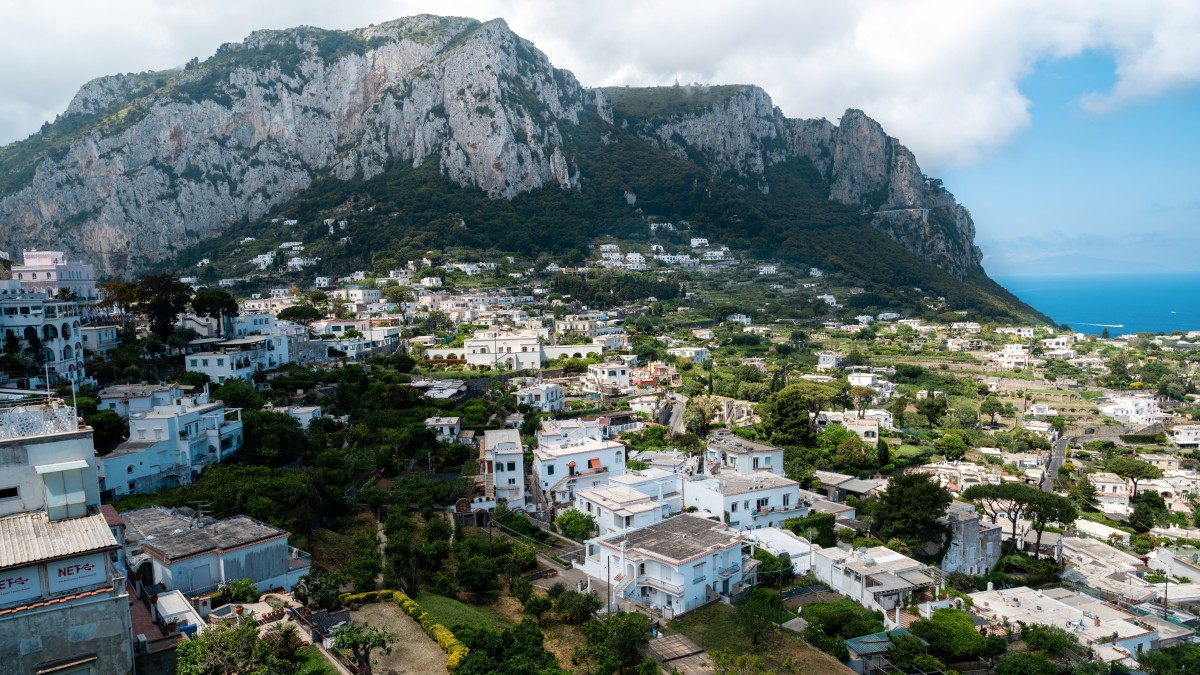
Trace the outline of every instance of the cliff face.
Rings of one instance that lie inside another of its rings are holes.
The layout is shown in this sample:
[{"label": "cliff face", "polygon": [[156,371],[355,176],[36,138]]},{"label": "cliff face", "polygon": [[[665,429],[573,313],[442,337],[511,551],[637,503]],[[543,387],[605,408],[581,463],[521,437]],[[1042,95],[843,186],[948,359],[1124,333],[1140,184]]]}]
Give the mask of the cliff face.
[{"label": "cliff face", "polygon": [[[797,157],[810,159],[830,184],[830,199],[861,208],[876,227],[905,247],[962,279],[982,261],[982,253],[974,244],[975,229],[969,213],[937,181],[925,178],[912,152],[884,132],[879,124],[859,110],[847,110],[837,126],[825,120],[788,119],[773,105],[767,93],[755,86],[737,87],[728,97],[698,109],[670,110],[646,117],[633,101],[626,122],[636,134],[684,159],[699,151],[709,169],[718,174],[732,174],[751,179],[764,192],[771,190],[763,175],[769,165]],[[612,88],[618,120],[623,117],[621,101],[630,99],[631,93]]]},{"label": "cliff face", "polygon": [[742,179],[769,194],[766,168],[792,158],[810,159],[830,184],[830,199],[857,206],[894,240],[961,278],[981,261],[969,214],[935,181],[926,181],[911,153],[860,111],[848,111],[837,126],[827,121],[787,119],[759,87],[718,87],[692,92],[685,88],[587,90],[499,20],[483,23],[467,19],[419,16],[347,32],[303,28],[252,33],[244,42],[225,45],[213,57],[182,70],[100,78],[84,85],[58,122],[31,138],[0,150],[0,248],[60,247],[96,263],[104,274],[128,274],[243,220],[257,220],[322,177],[369,178],[395,164],[417,167],[432,159],[448,179],[502,200],[536,189],[578,189],[580,178],[570,140],[584,116],[625,125],[641,138],[720,175]]},{"label": "cliff face", "polygon": [[156,261],[239,220],[259,218],[324,175],[370,178],[392,161],[418,166],[432,156],[450,179],[502,199],[545,186],[571,187],[579,180],[571,158],[563,153],[564,127],[575,126],[586,109],[611,119],[604,97],[584,90],[569,72],[554,69],[544,55],[510,31],[504,23],[421,16],[345,33],[304,29],[256,32],[240,44],[226,45],[210,60],[176,73],[99,78],[83,87],[59,122],[69,124],[86,115],[97,119],[56,156],[42,158],[29,180],[0,198],[0,220],[10,225],[0,235],[0,247],[62,247],[96,261],[107,274]]}]

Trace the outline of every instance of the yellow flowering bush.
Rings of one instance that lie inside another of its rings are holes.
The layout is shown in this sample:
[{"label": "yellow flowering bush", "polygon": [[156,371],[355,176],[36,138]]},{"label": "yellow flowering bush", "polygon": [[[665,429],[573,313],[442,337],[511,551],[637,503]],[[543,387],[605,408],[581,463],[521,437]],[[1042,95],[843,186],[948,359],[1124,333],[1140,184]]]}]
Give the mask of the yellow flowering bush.
[{"label": "yellow flowering bush", "polygon": [[424,631],[448,656],[446,667],[451,672],[456,671],[469,653],[469,648],[462,644],[452,632],[444,626],[435,622],[419,604],[401,591],[383,590],[384,591],[340,595],[339,599],[343,605],[360,604],[368,604],[381,601],[393,601],[409,616],[419,623]]}]

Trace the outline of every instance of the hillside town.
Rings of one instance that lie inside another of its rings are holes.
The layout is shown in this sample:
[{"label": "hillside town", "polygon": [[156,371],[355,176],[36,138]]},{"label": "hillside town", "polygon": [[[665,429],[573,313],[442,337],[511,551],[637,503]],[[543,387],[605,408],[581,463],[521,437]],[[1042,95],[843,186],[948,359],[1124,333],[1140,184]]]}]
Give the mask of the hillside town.
[{"label": "hillside town", "polygon": [[[0,648],[15,672],[194,673],[223,645],[248,645],[263,672],[777,672],[1166,673],[1200,658],[1200,404],[1196,388],[1200,332],[1091,334],[1032,321],[1015,325],[933,295],[920,313],[901,311],[832,270],[744,259],[678,223],[655,221],[650,230],[678,238],[679,245],[597,242],[581,264],[431,253],[398,266],[337,276],[291,240],[239,261],[201,260],[192,274],[99,280],[90,265],[58,251],[25,251],[6,260],[0,285]],[[234,279],[204,272],[220,264],[246,271]]]}]

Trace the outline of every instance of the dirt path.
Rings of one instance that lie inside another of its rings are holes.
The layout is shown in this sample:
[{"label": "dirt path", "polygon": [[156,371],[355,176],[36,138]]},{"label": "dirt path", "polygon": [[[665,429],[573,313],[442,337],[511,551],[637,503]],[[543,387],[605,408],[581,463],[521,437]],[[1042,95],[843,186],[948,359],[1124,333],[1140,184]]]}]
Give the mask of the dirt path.
[{"label": "dirt path", "polygon": [[389,602],[382,602],[365,606],[351,613],[351,619],[357,622],[366,622],[374,626],[382,626],[395,638],[390,655],[376,655],[372,672],[377,675],[397,675],[401,674],[424,675],[442,675],[447,672],[445,667],[447,656],[432,639],[426,635],[419,624],[405,614],[397,604]]}]

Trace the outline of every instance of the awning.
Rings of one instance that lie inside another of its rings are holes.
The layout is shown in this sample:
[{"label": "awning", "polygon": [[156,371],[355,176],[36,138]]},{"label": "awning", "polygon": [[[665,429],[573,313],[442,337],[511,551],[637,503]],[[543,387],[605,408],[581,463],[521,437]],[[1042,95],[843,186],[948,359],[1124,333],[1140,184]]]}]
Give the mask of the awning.
[{"label": "awning", "polygon": [[88,463],[84,460],[74,460],[71,461],[45,465],[39,465],[35,467],[36,473],[41,474],[54,473],[71,470],[88,468]]},{"label": "awning", "polygon": [[593,458],[588,460],[589,468],[596,470],[601,469],[601,460],[598,458]]}]

